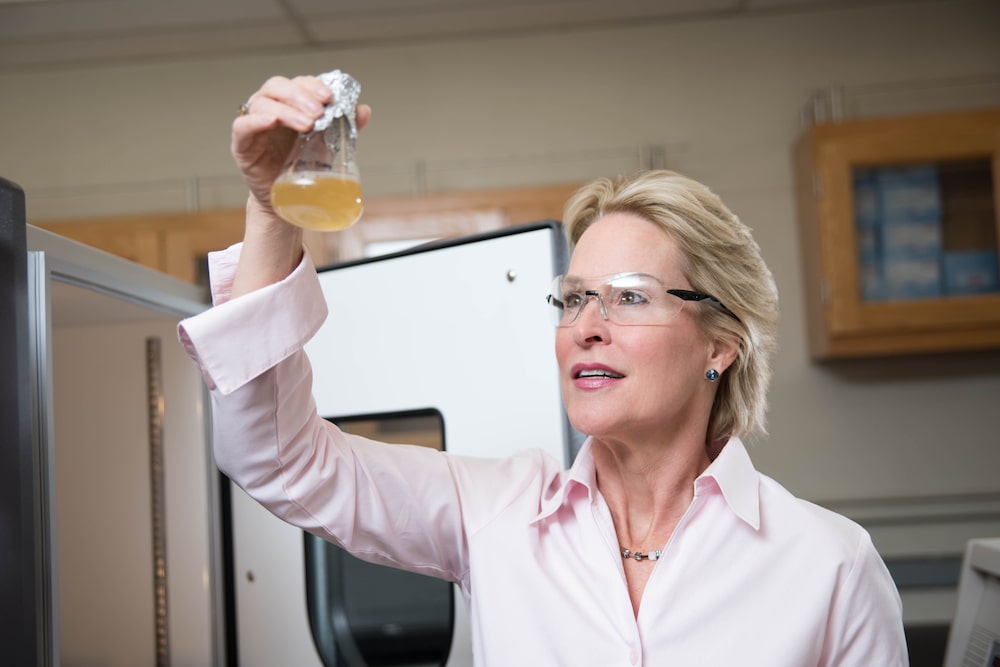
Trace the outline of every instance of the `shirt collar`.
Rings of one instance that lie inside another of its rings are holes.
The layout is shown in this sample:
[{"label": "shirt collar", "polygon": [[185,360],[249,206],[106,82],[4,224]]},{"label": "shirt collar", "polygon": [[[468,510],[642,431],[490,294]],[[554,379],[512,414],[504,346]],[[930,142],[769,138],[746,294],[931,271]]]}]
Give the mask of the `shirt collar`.
[{"label": "shirt collar", "polygon": [[588,437],[580,448],[571,468],[556,478],[543,497],[540,506],[540,512],[534,518],[531,523],[539,522],[551,516],[562,506],[566,504],[571,491],[578,488],[586,492],[589,500],[593,501],[593,495],[596,488],[596,472],[592,452],[592,440]]},{"label": "shirt collar", "polygon": [[[731,511],[756,530],[760,528],[759,477],[741,439],[734,437],[727,442],[713,462],[695,481],[695,494],[703,493],[712,482],[719,489]],[[566,503],[572,491],[577,488],[585,489],[591,501],[596,487],[596,473],[592,452],[592,440],[587,438],[570,469],[558,477],[542,499],[539,514],[533,519],[532,524],[541,521],[551,516]]]},{"label": "shirt collar", "polygon": [[741,519],[756,530],[760,529],[760,515],[759,476],[742,441],[736,437],[731,437],[716,458],[702,474],[695,481],[696,496],[711,479],[721,492],[729,508]]}]

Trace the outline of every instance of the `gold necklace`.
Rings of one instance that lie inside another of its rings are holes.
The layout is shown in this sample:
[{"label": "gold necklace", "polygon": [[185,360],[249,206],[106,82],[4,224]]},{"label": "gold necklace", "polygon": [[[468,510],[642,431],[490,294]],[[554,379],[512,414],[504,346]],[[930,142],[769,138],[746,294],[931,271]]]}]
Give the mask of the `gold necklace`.
[{"label": "gold necklace", "polygon": [[659,549],[648,553],[643,553],[640,551],[633,552],[627,548],[621,546],[621,554],[624,559],[633,559],[637,561],[648,560],[653,561],[657,560],[661,557],[662,553]]}]

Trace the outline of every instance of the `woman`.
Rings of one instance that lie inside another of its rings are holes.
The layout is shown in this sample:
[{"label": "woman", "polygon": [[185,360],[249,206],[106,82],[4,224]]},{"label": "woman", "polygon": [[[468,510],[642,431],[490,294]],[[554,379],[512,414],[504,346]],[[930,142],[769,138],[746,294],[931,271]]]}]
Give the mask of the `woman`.
[{"label": "woman", "polygon": [[[619,181],[599,180],[582,188],[567,205],[564,220],[573,250],[566,276],[558,281],[549,300],[562,312],[555,346],[565,404],[574,427],[589,436],[569,471],[525,442],[525,454],[503,460],[464,458],[417,447],[387,446],[343,433],[317,415],[311,396],[311,371],[302,347],[327,315],[315,272],[302,250],[300,232],[274,215],[267,196],[296,132],[309,128],[331,95],[316,79],[271,79],[253,95],[233,127],[233,154],[250,188],[244,244],[212,257],[216,308],[180,324],[181,339],[201,367],[213,396],[216,456],[221,469],[279,517],[339,544],[361,558],[458,582],[469,605],[475,658],[479,665],[756,665],[767,667],[906,665],[898,592],[866,533],[851,521],[796,498],[754,469],[740,438],[762,430],[777,309],[775,285],[747,228],[706,187],[675,174],[655,171]],[[366,125],[371,110],[358,108],[358,126]]]}]

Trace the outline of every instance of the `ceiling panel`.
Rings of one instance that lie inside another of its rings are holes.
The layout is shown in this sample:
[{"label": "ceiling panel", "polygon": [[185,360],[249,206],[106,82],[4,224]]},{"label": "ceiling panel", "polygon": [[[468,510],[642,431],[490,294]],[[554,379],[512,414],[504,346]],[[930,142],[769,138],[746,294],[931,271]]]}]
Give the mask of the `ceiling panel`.
[{"label": "ceiling panel", "polygon": [[[798,11],[866,4],[860,0],[155,0],[0,0],[0,70],[97,60],[112,61],[146,57],[192,55],[270,47],[330,47],[336,44],[492,33],[596,25],[608,26],[640,20],[673,20],[719,14],[735,15],[757,11]],[[882,4],[918,0],[880,0]]]},{"label": "ceiling panel", "polygon": [[[464,8],[476,6],[504,4],[514,5],[523,4],[525,0],[457,0],[336,0],[335,12],[346,16],[374,12],[407,13],[425,11],[460,11]],[[328,0],[289,0],[288,5],[297,11],[307,14],[331,13],[332,3]]]},{"label": "ceiling panel", "polygon": [[527,3],[508,3],[495,0],[467,0],[455,3],[422,3],[401,8],[378,9],[366,5],[363,10],[330,12],[328,8],[317,7],[317,0],[291,0],[291,4],[309,16],[306,28],[318,42],[332,42],[417,37],[450,36],[590,25],[610,25],[642,19],[665,19],[732,11],[737,10],[738,0],[620,0],[614,3],[607,0],[552,0]]},{"label": "ceiling panel", "polygon": [[165,2],[150,0],[63,0],[57,1],[0,4],[0,37],[25,41],[33,37],[88,34],[118,34],[137,31],[177,32],[196,26],[213,26],[217,28],[254,22],[284,20],[287,15],[276,0],[172,0]]},{"label": "ceiling panel", "polygon": [[613,21],[617,13],[623,9],[642,7],[647,14],[665,15],[697,11],[701,8],[709,9],[722,5],[734,9],[744,4],[743,0],[338,0],[335,5],[327,0],[288,0],[288,5],[299,12],[318,15],[334,13],[348,17],[353,15],[376,14],[414,15],[425,13],[435,13],[441,15],[460,15],[465,12],[487,9],[517,15],[538,7],[560,7],[564,10],[573,9],[597,8],[606,19]]},{"label": "ceiling panel", "polygon": [[40,38],[29,41],[13,43],[7,40],[0,41],[0,70],[29,66],[54,65],[92,61],[131,61],[138,57],[176,56],[246,51],[249,43],[258,49],[274,47],[292,47],[302,44],[301,35],[294,26],[270,23],[266,25],[240,26],[228,26],[224,28],[204,28],[162,32],[146,32],[138,31],[104,34],[97,39],[89,35],[83,36]]}]

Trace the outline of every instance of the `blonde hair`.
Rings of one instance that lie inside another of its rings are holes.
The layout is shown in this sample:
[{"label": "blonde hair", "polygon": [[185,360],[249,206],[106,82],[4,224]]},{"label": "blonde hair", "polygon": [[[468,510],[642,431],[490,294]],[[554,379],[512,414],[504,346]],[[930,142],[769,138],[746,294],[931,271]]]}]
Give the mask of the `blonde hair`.
[{"label": "blonde hair", "polygon": [[716,307],[697,308],[699,326],[710,339],[736,343],[737,353],[734,363],[721,375],[708,426],[707,443],[732,436],[745,437],[766,433],[766,397],[771,375],[771,358],[776,347],[778,296],[773,278],[748,227],[737,218],[708,187],[671,171],[658,170],[641,172],[629,177],[614,179],[600,178],[582,187],[570,198],[565,207],[563,224],[572,250],[591,224],[608,213],[625,213],[638,216],[657,224],[677,243],[685,259],[682,271],[694,290],[710,294],[720,300],[737,317],[738,321]]}]

